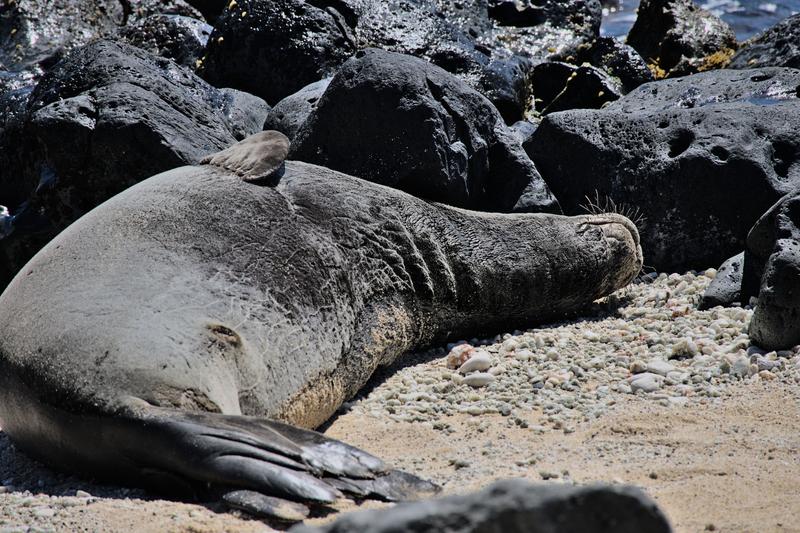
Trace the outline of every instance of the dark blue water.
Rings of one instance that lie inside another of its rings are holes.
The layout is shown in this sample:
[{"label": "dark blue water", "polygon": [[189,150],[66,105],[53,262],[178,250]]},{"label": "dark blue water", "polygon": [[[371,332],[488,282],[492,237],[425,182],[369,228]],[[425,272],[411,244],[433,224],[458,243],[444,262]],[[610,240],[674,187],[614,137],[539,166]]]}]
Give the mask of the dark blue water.
[{"label": "dark blue water", "polygon": [[[739,40],[744,40],[758,33],[790,15],[800,12],[800,0],[700,0],[696,2],[702,7],[709,10],[730,24],[733,28]],[[616,36],[625,36],[636,18],[635,11],[639,0],[619,0],[620,7],[616,10],[610,9],[604,10],[604,20],[601,32],[605,35]]]}]

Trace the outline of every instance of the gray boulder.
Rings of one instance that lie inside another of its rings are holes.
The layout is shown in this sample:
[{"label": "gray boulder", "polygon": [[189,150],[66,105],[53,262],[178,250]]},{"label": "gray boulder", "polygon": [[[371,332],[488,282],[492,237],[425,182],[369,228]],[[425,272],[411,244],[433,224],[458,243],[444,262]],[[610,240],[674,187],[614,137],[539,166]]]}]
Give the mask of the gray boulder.
[{"label": "gray boulder", "polygon": [[600,37],[590,42],[583,43],[572,49],[569,49],[558,56],[559,60],[579,66],[587,63],[605,72],[618,80],[622,93],[626,94],[644,83],[654,81],[653,75],[647,64],[640,54],[633,48],[611,37]]},{"label": "gray boulder", "polygon": [[758,218],[782,196],[800,185],[800,135],[795,125],[800,119],[800,102],[796,89],[800,84],[800,70],[773,68],[746,71],[720,70],[645,84],[601,110],[573,110],[547,115],[534,134],[527,151],[567,214],[578,214],[589,201],[608,203],[630,212],[639,211],[644,217],[639,226],[646,264],[660,270],[681,271],[718,266],[729,257],[743,250],[747,233]]},{"label": "gray boulder", "polygon": [[759,280],[758,302],[749,327],[751,342],[765,349],[772,350],[789,349],[800,343],[800,191],[793,191],[775,204],[754,225],[747,239],[747,250],[745,260],[747,264],[746,275]]},{"label": "gray boulder", "polygon": [[313,163],[406,191],[420,197],[457,206],[489,211],[558,211],[558,205],[513,133],[505,124],[491,102],[454,76],[419,58],[375,49],[360,52],[341,67],[294,139],[290,158]]},{"label": "gray boulder", "polygon": [[680,76],[722,66],[730,59],[737,47],[735,34],[729,25],[708,11],[698,7],[693,0],[642,0],[638,8],[636,20],[627,37],[627,44],[633,47],[652,65],[659,77],[670,76]]},{"label": "gray boulder", "polygon": [[757,68],[773,66],[779,66],[796,68],[800,67],[800,13],[787,18],[744,43],[732,59],[727,68],[742,69]]},{"label": "gray boulder", "polygon": [[718,270],[717,274],[707,288],[703,295],[699,305],[699,309],[703,310],[718,306],[726,307],[736,303],[741,303],[741,294],[743,273],[744,251],[724,261]]},{"label": "gray boulder", "polygon": [[637,532],[666,533],[671,531],[671,526],[656,504],[641,491],[635,488],[597,485],[584,487],[575,487],[534,484],[521,480],[502,480],[477,493],[410,503],[403,503],[389,509],[370,510],[346,514],[332,523],[318,527],[300,525],[291,529],[291,533],[344,533],[357,531],[363,533],[398,533],[402,532],[431,533],[447,532],[454,533],[573,533],[632,533]]},{"label": "gray boulder", "polygon": [[198,61],[203,57],[208,40],[213,28],[205,22],[194,18],[178,15],[169,15],[157,14],[148,17],[124,29],[120,33],[121,39],[153,54],[170,59],[181,65],[195,69],[198,65]]}]

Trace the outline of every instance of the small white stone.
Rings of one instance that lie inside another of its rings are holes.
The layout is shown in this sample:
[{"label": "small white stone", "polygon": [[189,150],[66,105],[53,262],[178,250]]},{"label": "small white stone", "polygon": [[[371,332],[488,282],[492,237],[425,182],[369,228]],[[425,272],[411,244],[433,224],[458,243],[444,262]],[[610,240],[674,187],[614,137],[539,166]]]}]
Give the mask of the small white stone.
[{"label": "small white stone", "polygon": [[693,357],[699,354],[699,350],[696,343],[689,338],[684,338],[672,346],[671,354],[671,358]]},{"label": "small white stone", "polygon": [[487,352],[477,350],[458,368],[458,372],[462,374],[467,374],[476,371],[483,371],[489,369],[491,366],[491,358]]},{"label": "small white stone", "polygon": [[93,496],[88,492],[81,490],[77,490],[75,494],[76,497],[81,498],[89,498]]},{"label": "small white stone", "polygon": [[676,369],[673,365],[662,359],[653,359],[647,364],[646,368],[647,372],[649,372],[660,375],[666,377],[669,373],[674,371]]},{"label": "small white stone", "polygon": [[740,377],[747,377],[750,372],[750,362],[748,357],[744,356],[740,356],[735,359],[730,365],[730,374]]},{"label": "small white stone", "polygon": [[663,377],[657,374],[646,372],[647,373],[638,374],[630,378],[630,386],[632,391],[635,392],[639,390],[646,392],[653,392],[660,389],[663,383]]},{"label": "small white stone", "polygon": [[501,347],[501,351],[508,353],[515,351],[519,347],[519,343],[513,338],[509,338],[508,340],[504,341]]},{"label": "small white stone", "polygon": [[463,383],[476,388],[485,386],[492,382],[496,379],[492,374],[483,372],[478,372],[467,375],[463,379]]},{"label": "small white stone", "polygon": [[33,515],[38,518],[51,518],[57,514],[55,510],[49,507],[37,507],[32,510]]},{"label": "small white stone", "polygon": [[528,361],[534,357],[534,353],[527,349],[523,349],[515,352],[514,355],[515,358],[521,361]]}]

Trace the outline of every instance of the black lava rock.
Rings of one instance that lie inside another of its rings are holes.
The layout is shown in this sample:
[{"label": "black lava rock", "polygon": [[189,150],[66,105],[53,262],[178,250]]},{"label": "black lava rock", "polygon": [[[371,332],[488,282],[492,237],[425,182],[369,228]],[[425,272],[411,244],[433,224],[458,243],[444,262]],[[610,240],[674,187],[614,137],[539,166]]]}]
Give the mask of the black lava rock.
[{"label": "black lava rock", "polygon": [[428,62],[413,57],[374,49],[359,52],[338,71],[312,113],[295,136],[290,157],[317,164],[400,189],[421,197],[458,206],[490,211],[558,211],[558,206],[517,139],[488,100],[455,77]]},{"label": "black lava rock", "polygon": [[217,90],[175,63],[125,44],[101,40],[75,50],[45,75],[31,95],[25,99],[25,108],[0,132],[0,204],[9,209],[14,231],[0,241],[0,286],[4,286],[18,269],[43,245],[64,227],[95,206],[133,184],[154,174],[179,166],[196,163],[208,153],[218,151],[260,129],[269,108],[261,99],[235,91]]},{"label": "black lava rock", "polygon": [[736,50],[737,44],[735,34],[729,25],[708,11],[701,9],[691,0],[642,0],[639,6],[637,18],[627,37],[627,43],[638,51],[655,69],[658,77],[678,76],[724,66]]},{"label": "black lava rock", "polygon": [[134,3],[111,0],[75,0],[54,2],[50,0],[26,0],[22,1],[4,2],[0,5],[0,91],[20,88],[33,82],[54,65],[70,50],[100,37],[114,36],[120,28],[155,13],[165,13],[199,17],[201,15],[182,0],[142,0]]},{"label": "black lava rock", "polygon": [[600,37],[589,43],[582,44],[575,48],[561,54],[558,59],[578,66],[587,63],[602,70],[618,80],[623,94],[628,93],[640,85],[654,80],[654,76],[643,58],[635,49],[611,37]]},{"label": "black lava rock", "polygon": [[535,133],[528,152],[567,214],[581,213],[588,199],[611,202],[630,211],[639,210],[645,219],[639,227],[646,264],[660,270],[677,271],[715,266],[744,248],[744,239],[755,221],[777,200],[800,184],[800,135],[795,125],[800,118],[800,102],[796,89],[800,83],[800,70],[774,68],[745,71],[721,70],[646,84],[601,110],[574,110],[546,115]]},{"label": "black lava rock", "polygon": [[561,62],[545,62],[536,66],[534,70],[532,85],[535,97],[535,106],[537,111],[543,115],[554,112],[572,109],[591,108],[600,108],[607,103],[618,99],[622,94],[622,88],[620,82],[601,70],[589,65],[579,66]]},{"label": "black lava rock", "polygon": [[746,274],[760,273],[758,300],[748,331],[751,341],[764,349],[773,350],[789,349],[800,343],[800,189],[788,194],[768,210],[756,223],[748,236],[745,261],[747,265]]},{"label": "black lava rock", "polygon": [[299,91],[279,101],[270,112],[263,127],[266,130],[276,130],[285,134],[291,140],[311,113],[316,109],[318,102],[330,83],[331,77],[325,79],[315,82],[303,88]]},{"label": "black lava rock", "polygon": [[230,4],[222,14],[216,24],[208,45],[206,57],[200,70],[202,76],[212,84],[219,87],[231,87],[255,94],[272,104],[310,84],[329,75],[357,50],[352,25],[354,21],[344,2],[308,2],[301,0],[241,0]]},{"label": "black lava rock", "polygon": [[509,123],[521,119],[530,107],[532,98],[528,86],[533,65],[565,47],[590,41],[598,36],[601,9],[598,0],[544,1],[536,10],[542,14],[542,24],[521,28],[503,26],[490,17],[487,0],[460,2],[425,0],[330,0],[319,1],[288,0],[243,0],[232,3],[222,14],[210,41],[202,75],[214,85],[235,87],[256,94],[273,103],[330,74],[359,48],[375,47],[423,58],[458,76],[493,102]]},{"label": "black lava rock", "polygon": [[291,529],[291,533],[343,533],[347,532],[378,533],[414,532],[419,533],[519,533],[542,532],[577,533],[632,533],[636,532],[667,533],[672,530],[667,520],[656,504],[639,489],[599,485],[580,487],[557,486],[531,483],[519,479],[500,481],[477,493],[416,502],[402,503],[390,508],[350,513],[342,516],[332,523],[318,527],[299,525]]},{"label": "black lava rock", "polygon": [[187,3],[200,12],[205,20],[212,24],[214,24],[217,20],[226,6],[230,4],[230,0],[186,0]]},{"label": "black lava rock", "polygon": [[758,68],[772,66],[779,66],[796,68],[800,67],[800,13],[787,18],[760,34],[745,42],[734,56],[728,66],[730,68],[739,69]]},{"label": "black lava rock", "polygon": [[703,295],[698,309],[705,310],[717,306],[727,307],[737,303],[741,303],[741,294],[743,273],[744,251],[725,261],[719,268],[716,276],[709,285]]},{"label": "black lava rock", "polygon": [[127,42],[156,55],[171,59],[177,63],[194,69],[205,52],[205,48],[213,28],[205,22],[189,17],[177,15],[152,15],[124,29],[119,36]]},{"label": "black lava rock", "polygon": [[[538,0],[534,2],[510,0],[439,0],[435,4],[442,16],[464,32],[474,37],[480,45],[492,51],[492,55],[499,51],[509,52],[532,58],[537,62],[548,59],[564,50],[592,40],[598,37],[602,13],[600,2],[596,0]],[[426,3],[422,0],[417,3]]]}]

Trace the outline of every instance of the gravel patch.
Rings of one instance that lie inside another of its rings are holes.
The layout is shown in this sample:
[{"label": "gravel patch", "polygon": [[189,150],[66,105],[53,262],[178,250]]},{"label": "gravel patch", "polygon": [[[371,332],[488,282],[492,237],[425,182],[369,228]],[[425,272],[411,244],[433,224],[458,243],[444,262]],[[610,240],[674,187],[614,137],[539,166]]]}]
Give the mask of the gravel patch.
[{"label": "gravel patch", "polygon": [[747,328],[752,315],[752,306],[697,310],[697,304],[716,271],[712,269],[701,273],[645,275],[622,290],[595,304],[586,317],[507,334],[483,341],[473,339],[411,356],[380,373],[368,394],[344,405],[343,409],[397,421],[432,424],[435,429],[448,429],[437,421],[460,412],[471,415],[500,414],[507,417],[509,425],[530,426],[535,432],[558,430],[570,433],[575,424],[601,417],[610,407],[634,395],[668,406],[682,407],[695,402],[705,403],[735,393],[740,382],[781,380],[792,383],[800,382],[800,348],[782,352],[766,352],[748,343]]}]

